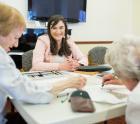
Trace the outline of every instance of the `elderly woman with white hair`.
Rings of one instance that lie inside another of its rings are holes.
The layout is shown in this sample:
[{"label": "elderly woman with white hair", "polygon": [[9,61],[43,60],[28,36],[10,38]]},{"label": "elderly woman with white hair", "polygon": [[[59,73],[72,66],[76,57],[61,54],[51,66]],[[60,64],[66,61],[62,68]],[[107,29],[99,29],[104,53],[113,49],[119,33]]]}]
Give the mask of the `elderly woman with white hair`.
[{"label": "elderly woman with white hair", "polygon": [[[116,42],[111,45],[113,46],[109,48],[105,56],[105,61],[110,64],[113,68],[116,76],[118,76],[120,80],[115,80],[115,82],[123,83],[128,89],[132,91],[129,96],[128,98],[128,102],[126,112],[126,120],[127,124],[139,124],[140,122],[140,116],[139,118],[140,112],[140,37],[134,37],[130,36],[132,37],[126,37],[121,40]],[[103,81],[105,82],[107,81],[104,76]],[[112,79],[113,80],[108,83],[113,83],[114,80]],[[110,76],[111,78],[111,75]]]}]

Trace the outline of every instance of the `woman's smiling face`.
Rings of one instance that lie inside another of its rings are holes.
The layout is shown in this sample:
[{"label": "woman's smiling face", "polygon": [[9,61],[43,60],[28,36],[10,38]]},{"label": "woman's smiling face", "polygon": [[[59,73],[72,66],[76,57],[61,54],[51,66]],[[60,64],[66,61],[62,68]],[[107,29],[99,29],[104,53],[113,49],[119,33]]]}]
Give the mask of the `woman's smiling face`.
[{"label": "woman's smiling face", "polygon": [[64,21],[59,21],[57,24],[52,27],[50,27],[50,32],[52,37],[57,41],[61,41],[63,37],[64,39],[65,35],[65,26],[63,22]]}]

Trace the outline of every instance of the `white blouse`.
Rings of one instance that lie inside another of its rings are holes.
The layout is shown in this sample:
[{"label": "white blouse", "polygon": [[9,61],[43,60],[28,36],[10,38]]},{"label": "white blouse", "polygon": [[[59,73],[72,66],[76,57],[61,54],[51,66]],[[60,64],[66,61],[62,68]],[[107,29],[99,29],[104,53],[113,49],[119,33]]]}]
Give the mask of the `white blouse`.
[{"label": "white blouse", "polygon": [[8,96],[12,97],[13,99],[20,100],[24,102],[36,104],[39,103],[49,103],[53,98],[53,94],[52,94],[49,92],[52,88],[52,84],[48,83],[46,83],[46,87],[44,89],[44,84],[41,88],[40,84],[38,87],[37,83],[35,83],[22,75],[18,69],[16,69],[16,67],[12,59],[11,58],[1,46],[0,48],[0,124],[4,124],[5,122],[3,112],[5,110],[3,110],[6,103],[7,97]]},{"label": "white blouse", "polygon": [[140,82],[139,82],[136,87],[135,87],[131,93],[128,98],[128,103],[126,111],[126,120],[127,124],[140,124]]}]

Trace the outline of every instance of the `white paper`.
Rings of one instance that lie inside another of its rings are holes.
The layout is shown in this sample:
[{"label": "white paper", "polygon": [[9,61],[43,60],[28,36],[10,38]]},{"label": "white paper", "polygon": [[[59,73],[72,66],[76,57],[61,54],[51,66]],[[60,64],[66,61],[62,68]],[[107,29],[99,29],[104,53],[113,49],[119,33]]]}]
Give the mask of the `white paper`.
[{"label": "white paper", "polygon": [[102,81],[101,77],[99,81],[99,78],[95,77],[93,78],[95,82],[96,81],[95,85],[93,82],[93,85],[87,86],[84,88],[89,94],[92,100],[95,102],[107,103],[114,104],[123,103],[127,101],[127,97],[130,92],[125,86],[121,85],[107,85],[102,88],[101,84],[102,85],[101,81],[102,83]]},{"label": "white paper", "polygon": [[[102,78],[97,76],[93,76],[81,74],[70,72],[61,72],[61,74],[55,74],[57,75],[51,74],[53,75],[49,74],[48,75],[41,77],[36,76],[36,74],[38,73],[34,73],[32,72],[35,76],[36,77],[30,78],[34,80],[34,83],[36,83],[41,87],[46,85],[46,83],[54,83],[58,82],[60,83],[65,81],[66,80],[70,80],[70,78],[79,76],[83,76],[87,79],[87,83],[83,90],[86,90],[89,94],[92,100],[96,102],[101,102],[105,103],[116,104],[126,102],[127,98],[127,95],[130,93],[125,86],[119,85],[105,85],[102,89]],[[70,94],[75,90],[77,90],[74,88],[68,88],[59,94],[59,96],[63,96],[64,95]],[[25,76],[28,76],[28,72],[27,75]],[[24,74],[26,74],[25,72]],[[120,97],[117,97],[118,96]]]}]

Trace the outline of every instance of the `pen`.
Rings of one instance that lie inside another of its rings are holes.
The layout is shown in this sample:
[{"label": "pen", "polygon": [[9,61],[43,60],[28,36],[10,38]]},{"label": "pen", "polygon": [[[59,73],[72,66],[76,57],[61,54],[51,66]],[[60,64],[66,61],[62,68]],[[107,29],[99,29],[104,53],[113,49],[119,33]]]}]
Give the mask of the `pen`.
[{"label": "pen", "polygon": [[61,103],[63,103],[69,99],[69,93],[65,93],[67,94],[62,94],[57,96],[57,98],[62,98],[60,97],[64,98],[63,97],[65,98],[61,100]]},{"label": "pen", "polygon": [[103,88],[105,84],[106,81],[108,81],[116,79],[118,80],[118,77],[117,76],[113,74],[113,79],[108,79],[103,82],[102,83],[101,87]]},{"label": "pen", "polygon": [[101,87],[103,88],[104,87],[104,83],[103,81]]},{"label": "pen", "polygon": [[107,80],[108,82],[109,80],[110,79],[103,81],[101,87],[103,88]]}]

